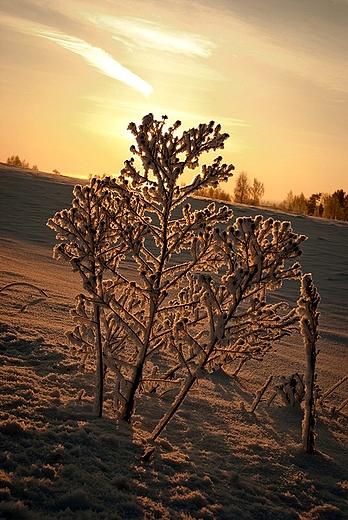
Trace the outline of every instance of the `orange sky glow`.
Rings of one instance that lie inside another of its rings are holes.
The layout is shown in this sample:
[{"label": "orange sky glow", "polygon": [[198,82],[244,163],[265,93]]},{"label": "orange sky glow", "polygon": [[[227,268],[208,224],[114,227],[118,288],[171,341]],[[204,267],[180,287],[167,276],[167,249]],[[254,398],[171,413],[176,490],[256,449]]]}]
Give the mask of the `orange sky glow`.
[{"label": "orange sky glow", "polygon": [[[5,162],[10,155],[17,155],[45,171],[56,169],[65,174],[87,177],[91,174],[116,174],[130,155],[131,136],[126,129],[130,121],[139,122],[145,113],[152,112],[158,119],[167,114],[170,124],[180,118],[183,129],[212,120],[222,125],[222,130],[231,134],[222,154],[225,161],[235,164],[236,174],[245,170],[251,180],[255,177],[265,184],[265,200],[283,200],[290,190],[308,196],[315,192],[331,193],[341,188],[348,192],[348,0],[264,0],[218,0],[212,3],[207,0],[130,1],[46,0],[2,0],[0,6],[0,161]],[[232,178],[223,188],[232,193],[235,182]]]}]

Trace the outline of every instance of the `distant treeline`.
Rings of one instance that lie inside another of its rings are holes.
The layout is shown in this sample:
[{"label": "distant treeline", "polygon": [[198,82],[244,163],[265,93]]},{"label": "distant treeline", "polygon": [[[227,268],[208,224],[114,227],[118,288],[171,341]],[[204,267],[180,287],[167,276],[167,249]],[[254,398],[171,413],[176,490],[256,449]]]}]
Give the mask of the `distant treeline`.
[{"label": "distant treeline", "polygon": [[300,195],[294,195],[291,190],[281,203],[262,203],[262,198],[264,194],[264,185],[256,179],[250,183],[245,172],[241,172],[236,178],[236,182],[233,194],[233,196],[219,187],[215,188],[205,188],[196,193],[197,195],[213,199],[265,207],[284,211],[294,213],[337,220],[348,221],[348,196],[342,188],[331,194],[323,193],[314,193],[307,199],[302,192]]},{"label": "distant treeline", "polygon": [[[30,169],[30,166],[28,162],[24,159],[22,161],[18,155],[13,155],[9,157],[8,156],[6,163],[6,164],[19,168]],[[37,165],[32,165],[31,169],[35,171],[39,171],[39,169]],[[59,175],[61,173],[56,169],[55,168],[52,172]]]},{"label": "distant treeline", "polygon": [[219,187],[215,188],[211,187],[202,189],[197,191],[195,195],[216,199],[250,205],[260,205],[265,191],[263,183],[254,178],[253,183],[250,182],[246,172],[241,172],[236,178],[236,182],[233,197],[228,193]]},{"label": "distant treeline", "polygon": [[[8,156],[6,163],[7,164],[18,168],[22,168],[29,169],[30,167],[29,163],[24,159],[22,161],[18,155],[13,155],[9,157]],[[31,169],[37,171],[38,171],[38,167],[37,165],[33,165]]]},{"label": "distant treeline", "polygon": [[[262,198],[265,192],[264,184],[255,178],[252,184],[249,180],[246,172],[242,172],[236,177],[236,181],[233,196],[219,187],[215,188],[211,187],[202,189],[197,191],[196,195],[207,198],[256,206],[261,206],[299,214],[339,220],[348,221],[348,196],[343,189],[336,190],[333,194],[317,193],[313,194],[307,199],[302,192],[300,195],[294,195],[291,190],[285,199],[279,203],[263,203]],[[16,167],[30,169],[29,163],[22,159],[17,155],[13,155],[7,159],[7,164]],[[31,170],[39,171],[37,165],[32,165]],[[53,173],[60,174],[58,170],[54,169]]]},{"label": "distant treeline", "polygon": [[307,199],[302,192],[300,195],[294,195],[291,190],[284,201],[278,204],[270,205],[272,207],[282,210],[294,213],[299,213],[305,215],[320,217],[345,221],[348,221],[348,196],[343,189],[340,189],[331,194],[323,193],[314,193]]}]

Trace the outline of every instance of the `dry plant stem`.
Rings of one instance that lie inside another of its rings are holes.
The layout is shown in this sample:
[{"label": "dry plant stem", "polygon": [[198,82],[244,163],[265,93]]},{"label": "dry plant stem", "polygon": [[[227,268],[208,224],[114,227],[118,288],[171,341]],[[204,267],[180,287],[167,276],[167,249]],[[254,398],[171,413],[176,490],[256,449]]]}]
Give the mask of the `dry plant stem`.
[{"label": "dry plant stem", "polygon": [[314,389],[316,358],[318,353],[316,347],[316,343],[319,338],[318,328],[319,314],[317,310],[320,300],[319,293],[314,285],[310,274],[304,274],[301,280],[301,296],[298,302],[298,313],[300,317],[300,328],[306,353],[307,365],[305,380],[304,417],[302,423],[302,444],[306,453],[314,454],[315,435],[314,431],[315,421],[315,406]]},{"label": "dry plant stem", "polygon": [[278,394],[278,392],[276,391],[274,392],[273,392],[267,401],[267,407],[269,407],[274,400]]},{"label": "dry plant stem", "polygon": [[100,317],[100,308],[98,304],[94,304],[94,311],[96,327],[97,328],[96,335],[97,350],[96,353],[97,358],[96,365],[96,378],[95,389],[94,404],[93,408],[94,412],[97,416],[102,417],[103,413],[104,391],[104,371],[103,352],[102,339]]},{"label": "dry plant stem", "polygon": [[348,379],[348,375],[347,375],[333,385],[322,395],[320,399],[320,403],[323,403],[324,399],[329,396],[332,392],[342,384]]},{"label": "dry plant stem", "polygon": [[41,289],[35,285],[27,282],[13,282],[9,284],[8,284],[0,289],[0,293],[1,292],[9,288],[16,286],[27,286],[32,288],[38,291],[46,297],[48,297],[48,295]]},{"label": "dry plant stem", "polygon": [[157,438],[165,428],[177,411],[185,399],[188,393],[196,381],[197,381],[198,377],[197,373],[194,373],[186,379],[186,380],[168,412],[164,415],[154,429],[150,437],[150,440],[155,441]]},{"label": "dry plant stem", "polygon": [[273,376],[271,375],[262,388],[256,393],[256,397],[253,402],[250,409],[250,413],[253,413],[256,409],[262,398],[266,390],[271,382],[273,378]]},{"label": "dry plant stem", "polygon": [[346,399],[345,399],[337,409],[337,411],[341,411],[348,403],[348,398]]},{"label": "dry plant stem", "polygon": [[236,378],[242,368],[245,362],[246,362],[246,358],[242,358],[239,363],[237,367],[233,373],[232,375]]},{"label": "dry plant stem", "polygon": [[303,430],[303,446],[307,454],[308,453],[314,453],[314,435],[313,431],[315,423],[314,387],[315,373],[316,355],[315,344],[313,344],[310,352],[307,352],[307,362],[308,366],[307,373],[306,388],[305,403],[306,411],[304,419]]},{"label": "dry plant stem", "polygon": [[123,412],[119,418],[123,419],[127,422],[131,422],[131,418],[134,410],[135,396],[142,379],[143,370],[146,357],[149,346],[150,337],[152,332],[152,326],[155,314],[155,307],[152,303],[150,311],[150,318],[146,332],[145,338],[139,354],[134,378],[131,384],[129,393],[127,397],[126,404]]}]

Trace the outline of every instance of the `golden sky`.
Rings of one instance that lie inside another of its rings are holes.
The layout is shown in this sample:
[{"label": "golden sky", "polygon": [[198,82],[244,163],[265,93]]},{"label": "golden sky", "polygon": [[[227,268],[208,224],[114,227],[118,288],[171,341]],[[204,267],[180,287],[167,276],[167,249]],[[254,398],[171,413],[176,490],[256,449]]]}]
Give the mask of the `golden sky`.
[{"label": "golden sky", "polygon": [[[348,0],[165,0],[100,0],[93,2],[82,0],[0,0],[0,162],[15,154],[46,171],[58,170],[62,173],[87,177],[91,174],[117,173],[130,155],[131,135],[125,130],[130,121],[139,122],[145,113],[152,112],[159,120],[164,113],[172,124],[177,118],[183,122],[182,129],[214,119],[230,137],[223,152],[224,160],[235,165],[237,174],[245,170],[251,180],[255,177],[265,184],[265,200],[283,200],[291,189],[295,193],[331,192],[341,188],[348,192]],[[233,178],[223,189],[233,191]]]}]

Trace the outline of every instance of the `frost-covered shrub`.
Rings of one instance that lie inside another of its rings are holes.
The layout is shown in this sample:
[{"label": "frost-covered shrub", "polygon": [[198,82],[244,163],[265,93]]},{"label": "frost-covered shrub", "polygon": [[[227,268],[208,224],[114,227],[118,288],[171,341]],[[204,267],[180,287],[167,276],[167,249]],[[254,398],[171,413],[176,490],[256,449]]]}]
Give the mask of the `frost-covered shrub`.
[{"label": "frost-covered shrub", "polygon": [[62,258],[70,262],[73,269],[81,275],[85,292],[77,296],[77,308],[72,312],[76,327],[69,335],[70,342],[77,348],[77,354],[83,366],[90,354],[96,357],[96,387],[94,408],[96,413],[101,416],[103,404],[103,386],[106,366],[105,359],[107,351],[114,348],[115,334],[110,328],[110,312],[108,312],[108,302],[107,279],[113,278],[113,287],[118,283],[123,284],[123,280],[117,273],[117,268],[125,253],[125,244],[120,242],[118,226],[126,226],[125,215],[122,201],[108,191],[101,180],[93,178],[87,186],[82,187],[78,185],[74,187],[72,206],[69,210],[65,209],[55,214],[53,218],[48,221],[48,225],[56,231],[58,239],[64,242],[55,246],[53,255],[57,258]]},{"label": "frost-covered shrub", "polygon": [[305,380],[304,418],[302,424],[302,442],[304,450],[308,453],[314,453],[315,436],[314,429],[316,420],[315,417],[315,374],[316,360],[318,353],[316,345],[319,338],[318,326],[319,318],[318,306],[320,301],[320,296],[313,282],[311,274],[304,274],[301,280],[301,296],[298,302],[298,312],[300,319],[300,328],[306,352],[307,366]]},{"label": "frost-covered shrub", "polygon": [[225,206],[217,208],[213,202],[201,210],[193,210],[187,198],[201,188],[214,187],[231,176],[234,167],[223,163],[221,155],[214,159],[210,166],[204,165],[190,183],[181,187],[182,174],[186,169],[197,170],[201,153],[223,148],[228,135],[221,133],[221,127],[213,122],[177,134],[180,122],[166,129],[166,117],[157,122],[150,113],[137,125],[133,122],[128,126],[137,143],[130,148],[135,158],[126,161],[118,178],[91,179],[89,186],[75,188],[72,208],[58,213],[48,222],[64,243],[56,246],[55,255],[67,259],[83,278],[85,292],[78,296],[77,306],[73,314],[76,326],[70,337],[83,356],[96,355],[97,388],[96,409],[101,413],[103,397],[102,387],[106,371],[113,375],[115,402],[118,417],[130,421],[133,413],[136,397],[144,390],[161,393],[171,388],[176,389],[175,400],[151,435],[156,438],[176,411],[195,382],[207,372],[238,359],[242,362],[251,358],[261,359],[277,339],[290,333],[298,319],[296,310],[283,302],[270,303],[267,298],[268,292],[278,289],[285,279],[300,278],[301,270],[295,259],[300,253],[299,246],[306,237],[294,233],[289,222],[281,222],[260,216],[239,218],[230,224],[233,214],[231,209]]}]

